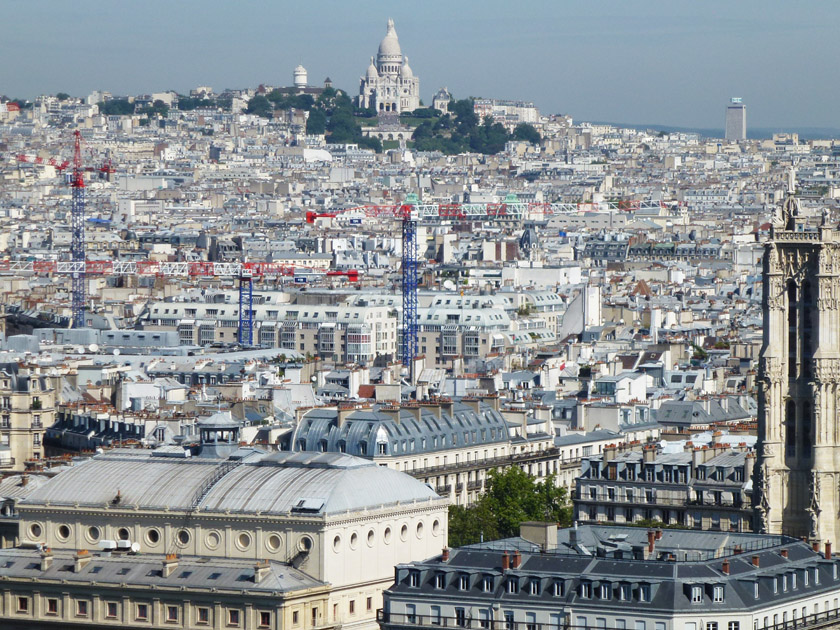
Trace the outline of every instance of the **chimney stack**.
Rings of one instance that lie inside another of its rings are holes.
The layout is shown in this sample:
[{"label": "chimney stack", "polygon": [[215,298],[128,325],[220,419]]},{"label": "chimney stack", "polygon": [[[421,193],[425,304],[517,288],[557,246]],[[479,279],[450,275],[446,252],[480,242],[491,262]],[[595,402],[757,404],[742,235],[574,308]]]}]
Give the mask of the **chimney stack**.
[{"label": "chimney stack", "polygon": [[780,552],[781,557],[787,559],[789,555],[788,549],[784,548],[786,549],[782,549]]},{"label": "chimney stack", "polygon": [[825,548],[824,555],[825,559],[830,560],[832,557],[832,544],[830,541],[826,541],[825,543],[824,550]]},{"label": "chimney stack", "polygon": [[819,543],[818,541],[814,541],[812,544],[812,549],[815,553],[819,553]]},{"label": "chimney stack", "polygon": [[47,570],[51,567],[53,560],[53,555],[51,549],[47,547],[43,549],[40,555],[40,569],[42,572]]},{"label": "chimney stack", "polygon": [[510,557],[507,551],[505,551],[502,555],[502,570],[505,571],[509,570],[510,566]]},{"label": "chimney stack", "polygon": [[729,575],[730,571],[730,564],[728,559],[725,559],[722,564],[722,573],[725,575]]},{"label": "chimney stack", "polygon": [[78,573],[82,571],[90,562],[92,558],[88,550],[84,549],[77,551],[74,555],[74,573]]},{"label": "chimney stack", "polygon": [[740,544],[736,544],[734,548],[734,553],[735,555],[739,555],[743,553],[743,550]]},{"label": "chimney stack", "polygon": [[166,578],[170,576],[177,568],[178,564],[178,558],[177,554],[166,554],[162,566],[162,577]]},{"label": "chimney stack", "polygon": [[513,554],[511,562],[511,569],[518,569],[521,564],[521,554],[517,549]]},{"label": "chimney stack", "polygon": [[648,553],[653,555],[655,547],[655,538],[656,534],[655,534],[654,530],[648,530],[647,534],[648,538]]},{"label": "chimney stack", "polygon": [[21,484],[22,488],[27,486],[29,482],[29,478],[28,474],[23,474],[21,478]]},{"label": "chimney stack", "polygon": [[661,529],[658,529],[657,528],[655,537],[656,541],[662,540],[661,539],[663,534]]},{"label": "chimney stack", "polygon": [[760,566],[760,562],[759,557],[758,555],[753,555],[751,559],[752,561],[753,566],[758,567]]},{"label": "chimney stack", "polygon": [[448,562],[450,557],[450,551],[448,547],[444,547],[442,551],[441,560],[443,562]]},{"label": "chimney stack", "polygon": [[254,582],[257,584],[261,583],[271,572],[271,568],[270,563],[266,560],[256,562],[254,569]]}]

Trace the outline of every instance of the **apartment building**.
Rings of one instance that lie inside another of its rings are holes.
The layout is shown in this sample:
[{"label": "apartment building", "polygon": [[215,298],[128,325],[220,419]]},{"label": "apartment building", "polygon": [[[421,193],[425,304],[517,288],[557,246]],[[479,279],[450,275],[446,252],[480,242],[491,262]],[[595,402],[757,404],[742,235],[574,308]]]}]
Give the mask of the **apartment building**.
[{"label": "apartment building", "polygon": [[753,513],[752,496],[752,475],[755,455],[745,447],[718,446],[697,448],[687,445],[682,453],[660,453],[654,445],[647,445],[641,451],[624,449],[613,444],[604,449],[603,453],[583,460],[574,495],[575,518],[580,522],[632,523],[640,520],[659,521],[666,525],[679,525],[696,529],[743,532],[752,530]]},{"label": "apartment building", "polygon": [[15,364],[0,364],[0,470],[9,471],[20,471],[25,469],[26,462],[41,459],[44,453],[43,442],[46,428],[52,425],[55,419],[55,392],[51,379],[37,367]]}]

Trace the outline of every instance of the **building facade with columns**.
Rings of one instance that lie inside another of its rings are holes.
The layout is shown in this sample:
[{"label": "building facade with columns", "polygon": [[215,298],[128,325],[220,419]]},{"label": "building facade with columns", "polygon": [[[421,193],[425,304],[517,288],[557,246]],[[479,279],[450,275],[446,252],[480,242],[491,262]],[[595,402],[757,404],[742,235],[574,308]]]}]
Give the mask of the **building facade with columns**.
[{"label": "building facade with columns", "polygon": [[763,341],[759,366],[759,426],[758,457],[755,474],[757,525],[761,531],[809,538],[815,541],[836,541],[840,536],[840,484],[840,430],[837,420],[840,379],[840,231],[828,225],[825,212],[819,227],[809,227],[800,210],[791,178],[789,194],[773,218],[769,241],[765,245],[763,273]]},{"label": "building facade with columns", "polygon": [[379,114],[399,114],[403,112],[410,112],[420,107],[419,78],[414,76],[408,62],[408,58],[403,56],[395,29],[393,19],[388,19],[387,32],[379,46],[377,56],[371,60],[365,76],[360,79],[360,92],[357,100],[359,107],[372,108]]}]

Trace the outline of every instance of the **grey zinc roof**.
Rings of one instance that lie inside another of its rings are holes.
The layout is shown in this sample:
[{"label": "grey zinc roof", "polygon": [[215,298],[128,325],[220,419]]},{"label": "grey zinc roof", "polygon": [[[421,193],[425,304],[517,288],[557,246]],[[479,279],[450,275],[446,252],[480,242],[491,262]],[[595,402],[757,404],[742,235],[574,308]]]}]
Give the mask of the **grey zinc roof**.
[{"label": "grey zinc roof", "polygon": [[268,455],[256,454],[243,463],[217,459],[153,457],[152,451],[120,449],[90,459],[59,474],[21,501],[21,505],[84,505],[100,507],[112,505],[119,492],[119,505],[155,509],[189,510],[200,496],[199,510],[249,513],[288,514],[303,499],[319,499],[323,507],[306,512],[324,514],[404,502],[439,500],[438,495],[421,482],[403,473],[378,466],[368,460],[335,453],[276,453]]},{"label": "grey zinc roof", "polygon": [[285,592],[321,586],[323,583],[284,563],[270,562],[270,572],[258,583],[254,582],[254,561],[222,558],[200,559],[185,557],[179,558],[177,567],[170,576],[164,578],[161,572],[163,557],[158,555],[115,555],[110,557],[93,553],[89,564],[77,573],[73,571],[74,559],[72,552],[55,551],[52,565],[45,571],[40,570],[40,554],[37,550],[19,549],[0,550],[0,564],[3,576],[13,579],[22,578],[38,580],[52,580],[80,584],[89,584],[95,581],[100,589],[114,586],[179,588],[186,587],[209,588],[275,592]]},{"label": "grey zinc roof", "polygon": [[327,514],[383,505],[439,499],[438,495],[424,484],[405,474],[358,458],[340,454],[278,453],[254,464],[245,464],[234,469],[214,485],[199,507],[201,511],[231,511],[249,513],[255,512],[285,514],[293,511],[300,502],[312,499],[318,500],[302,507],[322,502],[322,507],[315,511]]}]

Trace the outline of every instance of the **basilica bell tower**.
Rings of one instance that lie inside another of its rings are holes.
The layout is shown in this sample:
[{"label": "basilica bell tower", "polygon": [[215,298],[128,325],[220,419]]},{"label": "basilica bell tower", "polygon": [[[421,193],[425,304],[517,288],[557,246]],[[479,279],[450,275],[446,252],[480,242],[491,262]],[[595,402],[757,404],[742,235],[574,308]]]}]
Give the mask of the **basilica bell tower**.
[{"label": "basilica bell tower", "polygon": [[840,382],[840,230],[828,226],[828,213],[824,210],[820,227],[807,228],[794,192],[794,180],[791,172],[788,194],[773,219],[769,241],[765,245],[763,264],[763,341],[759,364],[758,395],[758,457],[755,469],[753,500],[758,531],[807,537],[813,542],[840,541],[840,427],[838,423],[838,398]]}]

